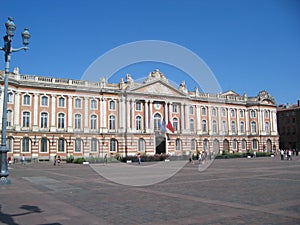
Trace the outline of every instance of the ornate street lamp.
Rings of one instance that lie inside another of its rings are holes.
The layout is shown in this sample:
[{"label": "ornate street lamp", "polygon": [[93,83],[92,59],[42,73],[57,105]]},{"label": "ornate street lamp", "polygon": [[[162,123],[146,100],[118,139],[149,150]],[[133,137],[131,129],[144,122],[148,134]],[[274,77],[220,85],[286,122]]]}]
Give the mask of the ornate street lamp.
[{"label": "ornate street lamp", "polygon": [[3,50],[5,54],[5,72],[4,81],[3,104],[2,127],[1,139],[0,156],[0,184],[9,184],[10,182],[8,178],[9,173],[7,165],[7,153],[9,150],[6,144],[6,136],[7,116],[7,112],[8,90],[8,83],[9,69],[9,65],[11,57],[11,52],[17,52],[21,50],[28,50],[29,40],[31,36],[27,28],[22,32],[22,36],[23,42],[24,47],[18,48],[16,49],[12,48],[12,41],[16,27],[12,18],[10,16],[5,24],[6,28],[6,35],[3,37],[4,41],[4,47],[0,47],[0,50]]}]

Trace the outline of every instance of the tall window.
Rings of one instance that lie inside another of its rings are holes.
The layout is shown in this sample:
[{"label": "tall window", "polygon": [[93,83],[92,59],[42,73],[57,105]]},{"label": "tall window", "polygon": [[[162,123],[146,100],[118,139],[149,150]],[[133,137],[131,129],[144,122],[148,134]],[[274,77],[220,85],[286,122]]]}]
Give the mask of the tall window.
[{"label": "tall window", "polygon": [[238,111],[240,112],[240,117],[243,118],[244,116],[244,111],[242,110]]},{"label": "tall window", "polygon": [[136,111],[141,111],[142,109],[142,105],[141,101],[137,101],[136,104]]},{"label": "tall window", "polygon": [[141,116],[137,116],[136,119],[136,130],[141,130],[142,128],[142,120]]},{"label": "tall window", "polygon": [[75,152],[81,152],[81,148],[82,140],[80,138],[76,138],[75,141]]},{"label": "tall window", "polygon": [[223,108],[222,107],[221,113],[224,118],[226,115],[226,110]]},{"label": "tall window", "polygon": [[30,96],[27,94],[23,96],[23,105],[30,105]]},{"label": "tall window", "polygon": [[11,137],[7,137],[6,141],[6,145],[8,149],[8,152],[13,152],[13,138]]},{"label": "tall window", "polygon": [[58,116],[58,129],[62,129],[65,128],[65,117],[64,113],[59,113]]},{"label": "tall window", "polygon": [[75,114],[75,129],[81,129],[81,115],[79,114]]},{"label": "tall window", "polygon": [[246,140],[243,139],[241,143],[241,147],[243,150],[246,149]]},{"label": "tall window", "polygon": [[251,118],[255,118],[256,117],[256,113],[255,110],[251,110],[250,112],[250,116]]},{"label": "tall window", "polygon": [[236,131],[236,126],[235,121],[232,121],[231,124],[231,130],[234,134]]},{"label": "tall window", "polygon": [[11,127],[12,125],[12,120],[13,122],[12,117],[12,110],[7,110],[7,127]]},{"label": "tall window", "polygon": [[23,112],[23,119],[22,117],[23,121],[23,127],[24,127],[28,128],[30,125],[30,112]]},{"label": "tall window", "polygon": [[178,113],[178,105],[176,104],[172,104],[172,109],[173,113]]},{"label": "tall window", "polygon": [[109,109],[111,110],[115,110],[116,108],[116,106],[115,101],[111,100],[109,103]]},{"label": "tall window", "polygon": [[212,123],[212,131],[215,135],[217,132],[217,124],[216,120],[213,120]]},{"label": "tall window", "polygon": [[192,116],[194,114],[194,110],[193,106],[190,106],[189,111],[189,112]]},{"label": "tall window", "polygon": [[42,96],[41,99],[41,106],[48,106],[48,97],[46,96]]},{"label": "tall window", "polygon": [[65,107],[65,98],[64,97],[60,97],[58,101],[58,106],[61,107]]},{"label": "tall window", "polygon": [[206,109],[207,108],[203,107],[201,108],[202,114],[202,115],[206,115]]},{"label": "tall window", "polygon": [[214,106],[212,109],[212,116],[216,116],[217,115],[216,108]]},{"label": "tall window", "polygon": [[232,142],[232,148],[235,150],[237,150],[237,140],[235,138]]},{"label": "tall window", "polygon": [[97,128],[97,116],[95,115],[91,115],[91,123],[90,127],[91,125],[91,130],[96,130]]},{"label": "tall window", "polygon": [[194,120],[192,119],[191,118],[189,122],[190,124],[190,131],[193,132],[194,132],[195,128],[194,124]]},{"label": "tall window", "polygon": [[173,118],[173,125],[174,131],[178,131],[178,119],[177,118]]},{"label": "tall window", "polygon": [[116,139],[112,138],[110,141],[110,151],[112,152],[116,152],[117,150],[117,143]]},{"label": "tall window", "polygon": [[114,115],[110,115],[109,118],[109,129],[116,129],[116,120]]},{"label": "tall window", "polygon": [[98,152],[98,142],[96,138],[92,138],[91,141],[91,152]]},{"label": "tall window", "polygon": [[191,141],[191,149],[192,151],[196,150],[196,141],[197,140],[193,139]]},{"label": "tall window", "polygon": [[251,131],[252,133],[256,133],[256,122],[252,121],[251,124]]},{"label": "tall window", "polygon": [[181,141],[178,137],[175,142],[175,146],[176,144],[175,149],[178,151],[182,150],[181,149]]},{"label": "tall window", "polygon": [[231,117],[235,117],[235,110],[233,109],[231,109]]},{"label": "tall window", "polygon": [[76,98],[75,101],[75,108],[80,109],[82,107],[81,103],[81,99],[80,98]]},{"label": "tall window", "polygon": [[10,92],[8,94],[8,103],[13,103],[13,94],[14,93]]},{"label": "tall window", "polygon": [[226,133],[225,132],[227,131],[226,126],[226,121],[224,119],[222,122],[222,132]]},{"label": "tall window", "polygon": [[161,124],[161,115],[157,113],[154,115],[154,130],[157,131],[160,129],[159,124]]},{"label": "tall window", "polygon": [[206,120],[202,120],[202,130],[203,132],[207,132],[207,124]]},{"label": "tall window", "polygon": [[204,151],[208,151],[209,147],[209,142],[206,138],[203,142],[203,149]]},{"label": "tall window", "polygon": [[94,99],[92,99],[91,102],[91,109],[97,109],[97,101]]},{"label": "tall window", "polygon": [[255,139],[253,139],[252,142],[252,149],[258,149],[258,141]]},{"label": "tall window", "polygon": [[64,152],[65,150],[65,142],[64,138],[59,138],[58,143],[58,152]]},{"label": "tall window", "polygon": [[22,152],[24,153],[28,153],[30,150],[30,141],[28,137],[24,137],[22,140]]},{"label": "tall window", "polygon": [[266,110],[264,114],[265,119],[266,118],[269,118],[269,112]]},{"label": "tall window", "polygon": [[245,126],[243,121],[241,121],[240,124],[240,132],[243,133],[245,132]]},{"label": "tall window", "polygon": [[139,138],[138,143],[138,151],[140,152],[144,152],[145,148],[145,142],[143,138]]},{"label": "tall window", "polygon": [[269,123],[267,121],[265,124],[265,130],[268,135],[270,132]]},{"label": "tall window", "polygon": [[48,113],[46,112],[42,112],[41,115],[41,128],[47,128],[48,126]]},{"label": "tall window", "polygon": [[41,153],[45,153],[48,152],[48,139],[46,137],[42,137],[41,140],[40,151]]}]

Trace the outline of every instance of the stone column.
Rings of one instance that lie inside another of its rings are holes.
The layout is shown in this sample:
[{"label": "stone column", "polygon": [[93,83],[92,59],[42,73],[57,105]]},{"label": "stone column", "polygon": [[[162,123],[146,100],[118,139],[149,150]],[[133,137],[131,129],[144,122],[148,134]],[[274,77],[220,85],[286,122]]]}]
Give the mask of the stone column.
[{"label": "stone column", "polygon": [[89,106],[88,108],[89,104],[89,99],[88,97],[84,97],[84,132],[87,133],[89,132]]},{"label": "stone column", "polygon": [[182,134],[184,131],[184,123],[185,119],[184,112],[184,106],[181,102],[180,109],[180,129]]},{"label": "stone column", "polygon": [[38,114],[38,110],[39,106],[38,102],[39,94],[35,93],[34,95],[33,108],[34,106],[33,115],[33,131],[38,131],[38,119],[41,117]]},{"label": "stone column", "polygon": [[196,124],[197,134],[201,134],[202,127],[201,126],[201,109],[199,105],[196,105]]},{"label": "stone column", "polygon": [[73,132],[73,124],[72,126],[73,118],[73,98],[72,96],[68,96],[68,129],[67,127],[68,132]]},{"label": "stone column", "polygon": [[[15,99],[14,107],[15,105],[14,112],[14,126],[16,131],[20,131],[21,127],[20,126],[20,94],[21,93],[17,92],[15,93],[15,97],[14,101]],[[1,111],[2,113],[2,110]]]},{"label": "stone column", "polygon": [[149,130],[149,114],[148,101],[146,100],[144,104],[145,105],[144,110],[145,114],[144,118],[145,117],[144,119],[145,129],[147,133],[149,132],[148,128]]},{"label": "stone column", "polygon": [[150,100],[149,107],[150,111],[149,115],[150,113],[149,118],[150,127],[148,128],[150,128],[150,132],[153,132],[154,128],[154,124],[153,111],[153,100]]},{"label": "stone column", "polygon": [[51,123],[50,130],[51,132],[55,132],[56,130],[56,123],[55,125],[56,119],[56,106],[57,108],[56,103],[56,95],[51,95],[51,121],[50,125]]}]

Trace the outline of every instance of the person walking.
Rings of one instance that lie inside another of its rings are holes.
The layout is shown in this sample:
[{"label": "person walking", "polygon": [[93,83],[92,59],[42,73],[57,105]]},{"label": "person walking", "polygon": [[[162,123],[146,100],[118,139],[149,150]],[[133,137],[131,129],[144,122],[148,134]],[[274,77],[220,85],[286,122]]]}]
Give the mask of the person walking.
[{"label": "person walking", "polygon": [[26,164],[25,155],[23,154],[21,159],[22,165],[25,165]]},{"label": "person walking", "polygon": [[60,156],[58,156],[57,161],[58,166],[60,166],[61,159]]},{"label": "person walking", "polygon": [[284,150],[282,148],[280,151],[281,160],[284,160]]},{"label": "person walking", "polygon": [[54,156],[54,161],[53,165],[56,166],[57,160],[57,155]]},{"label": "person walking", "polygon": [[137,156],[138,160],[138,165],[141,165],[141,154],[139,152]]}]

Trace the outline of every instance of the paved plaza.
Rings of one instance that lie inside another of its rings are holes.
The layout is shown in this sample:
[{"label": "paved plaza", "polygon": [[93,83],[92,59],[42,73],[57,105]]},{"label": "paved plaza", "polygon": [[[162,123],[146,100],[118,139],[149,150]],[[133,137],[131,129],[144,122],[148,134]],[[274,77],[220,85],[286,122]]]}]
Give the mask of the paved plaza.
[{"label": "paved plaza", "polygon": [[[289,161],[282,161],[277,157],[272,158],[232,159],[219,159],[214,161],[209,168],[202,172],[198,171],[198,164],[187,163],[180,171],[170,178],[162,182],[147,186],[128,186],[115,183],[102,177],[89,165],[67,164],[63,163],[59,166],[54,166],[49,162],[30,163],[24,166],[17,164],[11,165],[10,174],[11,185],[0,185],[0,224],[19,225],[91,225],[96,224],[141,225],[160,224],[164,225],[229,224],[300,224],[300,155]],[[106,169],[115,165],[110,164],[106,165],[97,165],[98,171],[102,166]],[[147,166],[145,162],[142,166]]]}]

